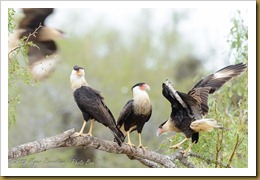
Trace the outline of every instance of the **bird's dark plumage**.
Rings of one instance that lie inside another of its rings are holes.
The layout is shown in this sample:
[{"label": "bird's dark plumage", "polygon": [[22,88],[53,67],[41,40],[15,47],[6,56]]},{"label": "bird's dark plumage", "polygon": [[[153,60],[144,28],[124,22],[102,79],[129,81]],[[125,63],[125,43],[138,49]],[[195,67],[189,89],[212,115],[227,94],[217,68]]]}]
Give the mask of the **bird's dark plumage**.
[{"label": "bird's dark plumage", "polygon": [[123,124],[124,126],[125,131],[129,131],[131,129],[130,133],[131,132],[135,130],[137,130],[138,133],[141,133],[144,125],[150,118],[152,113],[152,109],[146,114],[136,114],[134,111],[134,100],[129,100],[123,108],[120,114],[117,122],[117,126],[120,128]]},{"label": "bird's dark plumage", "polygon": [[158,134],[165,132],[173,131],[178,132],[182,132],[188,138],[192,138],[192,143],[197,143],[199,138],[199,131],[210,131],[214,128],[222,128],[221,126],[217,125],[215,121],[211,119],[202,119],[207,114],[209,109],[208,104],[208,95],[213,93],[223,86],[223,85],[233,77],[240,75],[247,67],[247,64],[240,63],[235,65],[231,65],[221,69],[213,74],[208,75],[207,77],[199,81],[187,94],[174,90],[171,84],[167,81],[162,84],[162,93],[165,98],[171,103],[172,111],[169,119],[161,124],[158,130]]},{"label": "bird's dark plumage", "polygon": [[123,136],[116,126],[114,117],[109,109],[104,103],[103,101],[103,97],[101,96],[100,92],[90,87],[84,86],[83,86],[78,89],[74,91],[74,97],[76,102],[78,106],[82,112],[83,117],[86,122],[92,119],[94,119],[105,126],[109,128],[113,133],[118,144],[119,144],[120,146],[123,141]]}]

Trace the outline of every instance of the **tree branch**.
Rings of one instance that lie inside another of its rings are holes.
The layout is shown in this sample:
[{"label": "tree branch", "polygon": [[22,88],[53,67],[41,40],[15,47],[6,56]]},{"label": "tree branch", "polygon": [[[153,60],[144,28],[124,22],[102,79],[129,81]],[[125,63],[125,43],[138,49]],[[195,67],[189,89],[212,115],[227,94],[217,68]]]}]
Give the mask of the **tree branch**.
[{"label": "tree branch", "polygon": [[[149,150],[145,150],[141,148],[131,147],[127,144],[123,143],[121,147],[116,143],[111,141],[104,140],[96,137],[90,136],[80,136],[76,137],[72,136],[75,132],[75,129],[71,129],[51,137],[48,137],[38,141],[35,141],[20,145],[9,149],[8,156],[9,161],[14,159],[19,158],[30,155],[43,152],[48,150],[63,147],[76,147],[80,146],[84,147],[93,148],[110,153],[119,154],[123,154],[127,155],[130,160],[137,160],[141,163],[148,167],[157,168],[164,167],[168,168],[172,168],[176,167],[174,161],[178,160],[185,166],[189,168],[195,168],[195,165],[188,161],[187,156],[186,158],[180,150],[168,156]],[[197,154],[191,152],[187,155],[199,158],[207,162],[214,163],[216,161],[209,159],[204,158]]]},{"label": "tree branch", "polygon": [[68,139],[75,131],[73,128],[62,133],[52,137],[46,138],[43,139],[39,141],[35,141],[20,145],[16,147],[9,149],[8,154],[8,159],[11,160],[13,159],[22,157],[38,153],[51,149],[57,148],[63,146],[64,143],[66,139]]},{"label": "tree branch", "polygon": [[8,159],[10,160],[26,156],[33,154],[38,153],[52,149],[62,147],[74,147],[81,146],[94,148],[99,150],[104,151],[111,153],[122,154],[126,154],[131,159],[135,159],[139,161],[143,164],[149,167],[160,167],[160,165],[164,167],[171,168],[176,167],[171,158],[167,156],[148,150],[144,150],[140,148],[131,147],[125,144],[120,147],[117,143],[101,139],[92,136],[82,136],[74,137],[70,136],[76,131],[73,128],[55,136],[42,139],[42,140],[30,142],[25,144],[20,145],[16,147],[10,148],[8,154]]}]

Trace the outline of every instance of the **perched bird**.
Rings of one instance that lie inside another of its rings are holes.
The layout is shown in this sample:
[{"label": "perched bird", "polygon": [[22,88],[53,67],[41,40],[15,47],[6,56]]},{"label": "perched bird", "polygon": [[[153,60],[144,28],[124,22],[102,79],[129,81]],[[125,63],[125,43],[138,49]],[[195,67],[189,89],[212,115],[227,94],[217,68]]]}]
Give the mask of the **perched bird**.
[{"label": "perched bird", "polygon": [[146,91],[146,90],[150,90],[150,87],[145,83],[138,83],[132,87],[133,97],[133,99],[129,100],[123,108],[120,114],[117,122],[117,126],[121,131],[124,135],[124,137],[128,136],[128,143],[131,147],[135,145],[131,143],[130,134],[132,131],[137,130],[139,139],[139,146],[137,147],[144,148],[141,141],[141,134],[144,124],[150,119],[152,112],[152,106],[148,95]]},{"label": "perched bird", "polygon": [[174,132],[178,133],[182,132],[186,137],[183,141],[169,148],[180,148],[180,145],[190,138],[192,138],[192,142],[189,147],[183,152],[185,156],[196,142],[197,144],[199,137],[199,131],[207,131],[209,132],[213,130],[213,128],[223,128],[222,126],[218,125],[216,121],[212,119],[206,119],[202,118],[207,114],[209,109],[208,104],[208,95],[212,94],[224,85],[228,81],[233,77],[240,75],[247,67],[247,64],[240,63],[235,65],[231,65],[219,70],[213,74],[211,74],[205,78],[200,80],[187,94],[175,90],[172,86],[168,80],[162,84],[162,94],[171,104],[172,111],[170,117],[158,127],[157,136],[166,132]]},{"label": "perched bird", "polygon": [[[53,13],[54,9],[52,8],[24,8],[23,10],[24,16],[21,20],[17,28],[14,32],[9,38],[9,52],[16,47],[20,43],[20,39],[24,37],[29,37],[28,42],[32,41],[36,46],[29,47],[28,52],[28,56],[29,64],[28,62],[29,69],[33,76],[37,80],[42,80],[48,77],[55,68],[60,59],[58,52],[58,48],[55,42],[55,40],[65,37],[63,32],[59,30],[49,27],[45,26],[45,20],[49,15]],[[29,36],[31,35],[37,29],[36,34]]]},{"label": "perched bird", "polygon": [[85,73],[83,68],[76,65],[73,69],[70,77],[71,85],[72,91],[73,89],[74,98],[78,106],[82,113],[84,120],[85,120],[81,129],[80,132],[74,134],[74,136],[80,136],[84,135],[83,131],[88,121],[91,120],[91,123],[89,131],[87,135],[88,135],[92,136],[92,132],[94,123],[95,120],[102,124],[110,129],[115,138],[116,141],[120,146],[124,140],[124,137],[120,130],[117,128],[115,120],[111,112],[104,102],[104,98],[101,96],[100,92],[96,90],[89,86],[84,77]]}]

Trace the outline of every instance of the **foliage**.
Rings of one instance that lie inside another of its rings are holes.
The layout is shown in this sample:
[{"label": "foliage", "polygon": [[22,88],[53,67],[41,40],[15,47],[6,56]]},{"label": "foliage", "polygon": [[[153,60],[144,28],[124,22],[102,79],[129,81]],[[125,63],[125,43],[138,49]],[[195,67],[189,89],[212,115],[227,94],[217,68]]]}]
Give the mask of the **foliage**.
[{"label": "foliage", "polygon": [[232,19],[233,26],[230,31],[230,33],[227,40],[230,45],[231,50],[230,52],[231,54],[234,58],[237,64],[239,62],[243,62],[247,63],[248,61],[248,30],[247,26],[244,22],[241,16],[241,12],[238,10]]},{"label": "foliage", "polygon": [[[36,46],[31,42],[29,40],[30,36],[21,38],[19,43],[14,47],[9,47],[8,54],[8,108],[8,120],[9,128],[16,120],[16,108],[17,104],[20,104],[20,96],[18,90],[19,92],[17,85],[19,83],[24,83],[28,85],[33,85],[32,81],[31,80],[31,75],[28,70],[27,63],[28,65],[28,51],[29,47]],[[15,13],[14,9],[10,8],[9,10],[8,8],[8,25],[9,37],[13,36],[14,38],[15,34],[14,30],[16,26],[14,19]]]},{"label": "foliage", "polygon": [[13,8],[9,8],[8,11],[8,31],[9,33],[13,33],[13,31],[15,28],[15,22],[13,21],[15,21],[14,17],[15,13],[15,10]]}]

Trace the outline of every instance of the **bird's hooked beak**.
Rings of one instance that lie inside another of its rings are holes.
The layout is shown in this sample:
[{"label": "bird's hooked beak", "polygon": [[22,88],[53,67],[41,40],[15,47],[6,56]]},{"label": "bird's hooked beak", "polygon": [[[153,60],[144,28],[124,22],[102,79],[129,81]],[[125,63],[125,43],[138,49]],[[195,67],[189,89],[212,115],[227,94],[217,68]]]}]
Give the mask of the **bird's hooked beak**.
[{"label": "bird's hooked beak", "polygon": [[162,128],[158,128],[157,132],[157,136],[160,136],[163,132]]},{"label": "bird's hooked beak", "polygon": [[83,76],[84,74],[84,70],[83,69],[79,69],[77,70],[76,71],[78,76]]},{"label": "bird's hooked beak", "polygon": [[143,90],[149,90],[150,92],[150,86],[146,84],[142,84],[144,85],[140,86],[140,89]]},{"label": "bird's hooked beak", "polygon": [[149,90],[150,92],[150,86],[146,84],[146,90]]}]

